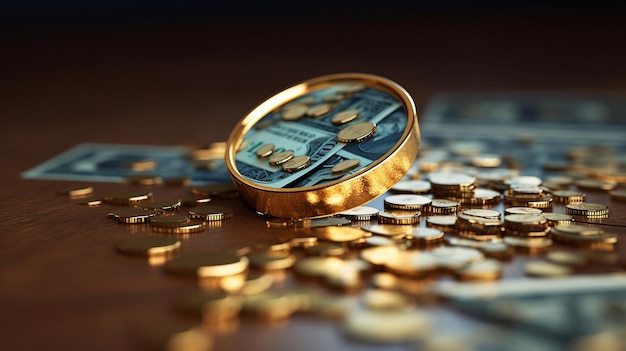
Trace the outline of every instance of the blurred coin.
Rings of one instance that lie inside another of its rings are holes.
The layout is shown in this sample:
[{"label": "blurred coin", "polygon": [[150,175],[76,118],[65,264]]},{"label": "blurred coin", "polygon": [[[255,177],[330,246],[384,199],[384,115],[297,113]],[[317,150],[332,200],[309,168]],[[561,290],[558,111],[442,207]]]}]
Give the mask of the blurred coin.
[{"label": "blurred coin", "polygon": [[492,259],[486,259],[478,262],[471,263],[458,269],[453,272],[457,279],[465,281],[488,281],[500,279],[502,272],[502,265],[499,261]]},{"label": "blurred coin", "polygon": [[524,270],[526,274],[530,276],[541,277],[548,277],[563,276],[571,274],[571,270],[569,267],[549,262],[541,261],[532,261],[528,262],[524,265]]},{"label": "blurred coin", "polygon": [[351,227],[337,227],[331,226],[318,229],[315,232],[318,237],[324,240],[337,243],[343,243],[350,242],[366,237],[372,234],[368,232],[359,228]]},{"label": "blurred coin", "polygon": [[65,195],[73,198],[74,197],[81,197],[89,195],[93,193],[95,189],[91,186],[70,186],[72,187],[68,187],[61,189],[57,190],[58,195]]},{"label": "blurred coin", "polygon": [[476,249],[467,247],[449,246],[441,246],[430,251],[435,259],[438,266],[445,269],[458,269],[467,265],[484,259],[482,252]]},{"label": "blurred coin", "polygon": [[249,261],[247,257],[243,256],[239,256],[234,253],[214,251],[202,253],[184,254],[171,260],[166,263],[165,267],[169,272],[178,274],[191,275],[202,277],[220,277],[229,276],[241,273],[247,270]]},{"label": "blurred coin", "polygon": [[331,106],[329,104],[325,103],[321,103],[310,107],[306,110],[306,115],[309,117],[317,118],[327,113],[331,110]]},{"label": "blurred coin", "polygon": [[581,266],[587,264],[588,260],[587,256],[582,254],[578,252],[564,251],[552,251],[547,254],[546,257],[547,260],[553,263],[569,266]]},{"label": "blurred coin", "polygon": [[575,184],[578,189],[587,190],[611,190],[616,187],[617,183],[613,182],[594,179],[582,179],[575,181]]},{"label": "blurred coin", "polygon": [[626,189],[617,189],[610,192],[610,198],[612,201],[621,202],[626,202]]},{"label": "blurred coin", "polygon": [[82,199],[75,202],[76,204],[80,205],[84,205],[92,207],[95,206],[99,206],[102,202],[103,201],[99,198],[85,198],[87,199]]},{"label": "blurred coin", "polygon": [[157,175],[151,174],[135,174],[137,175],[132,175],[124,177],[124,182],[128,184],[139,185],[160,185],[163,181],[161,177]]},{"label": "blurred coin", "polygon": [[286,121],[296,121],[305,116],[309,107],[306,105],[300,104],[302,105],[294,105],[284,110],[281,114],[281,118]]},{"label": "blurred coin", "polygon": [[134,161],[127,164],[127,168],[129,168],[134,171],[148,171],[153,170],[157,167],[157,162],[154,160],[137,160],[139,161]]},{"label": "blurred coin", "polygon": [[364,307],[369,310],[389,311],[402,310],[408,310],[412,305],[411,301],[407,297],[407,296],[398,292],[378,289],[373,290],[367,290],[362,294],[361,299]]},{"label": "blurred coin", "polygon": [[422,227],[413,227],[411,233],[407,235],[407,238],[420,241],[427,242],[432,242],[441,240],[444,236],[444,232],[440,230],[432,228]]},{"label": "blurred coin", "polygon": [[139,344],[141,349],[148,350],[185,351],[207,351],[211,350],[214,344],[214,338],[209,332],[198,327],[191,327],[185,324],[161,321],[160,323],[154,323],[144,326],[137,331],[136,339]]},{"label": "blurred coin", "polygon": [[291,151],[282,151],[284,152],[273,153],[273,154],[269,156],[268,160],[270,164],[275,166],[280,165],[290,160],[294,157],[294,153]]},{"label": "blurred coin", "polygon": [[185,234],[199,232],[203,231],[207,227],[207,223],[205,221],[196,219],[192,219],[182,222],[171,222],[166,225],[164,222],[157,222],[157,224],[151,223],[150,229],[156,232],[174,234]]},{"label": "blurred coin", "polygon": [[150,222],[151,226],[166,227],[175,227],[182,224],[189,222],[190,218],[186,216],[178,215],[158,215],[150,218]]},{"label": "blurred coin", "polygon": [[311,219],[308,224],[301,225],[306,228],[306,227],[317,228],[335,226],[345,226],[351,224],[351,220],[345,218],[333,217],[326,217],[320,218]]},{"label": "blurred coin", "polygon": [[102,198],[104,202],[121,205],[133,205],[145,201],[151,201],[153,196],[151,192],[147,191],[130,191],[126,192],[120,192],[107,195]]},{"label": "blurred coin", "polygon": [[[396,252],[396,254],[384,260],[384,266],[390,271],[397,274],[418,277],[432,272],[437,269],[439,262],[437,258],[429,252],[415,251],[414,250],[408,251],[401,250]],[[382,247],[378,247],[379,251]]]},{"label": "blurred coin", "polygon": [[234,193],[236,194],[237,190],[233,183],[226,182],[224,183],[217,183],[201,185],[195,186],[191,188],[191,192],[197,197],[210,196],[226,197],[228,198],[233,197]]},{"label": "blurred coin", "polygon": [[542,213],[542,216],[546,218],[548,221],[548,225],[552,227],[557,225],[566,224],[571,224],[574,220],[572,216],[565,214],[546,212],[547,213]]},{"label": "blurred coin", "polygon": [[295,256],[288,253],[252,253],[247,256],[251,267],[258,268],[266,270],[275,270],[286,269],[291,267],[295,264],[296,260]]},{"label": "blurred coin", "polygon": [[350,110],[345,110],[334,115],[331,120],[332,123],[338,125],[345,124],[354,120],[360,117],[360,113],[359,110],[355,109],[348,109]]},{"label": "blurred coin", "polygon": [[305,252],[309,255],[314,256],[341,256],[345,254],[348,250],[345,246],[335,243],[319,243],[316,245],[305,248]]},{"label": "blurred coin", "polygon": [[180,248],[182,244],[180,240],[172,237],[140,235],[142,236],[133,236],[120,240],[116,245],[116,249],[121,252],[126,254],[147,256],[156,255],[162,255],[171,252]]},{"label": "blurred coin", "polygon": [[424,338],[430,333],[430,318],[424,313],[413,310],[376,311],[368,310],[356,310],[348,314],[343,326],[344,332],[350,337],[361,341],[381,343],[394,343],[416,341]]},{"label": "blurred coin", "polygon": [[391,192],[402,193],[426,194],[430,192],[430,182],[422,180],[404,180],[399,182],[392,186]]}]

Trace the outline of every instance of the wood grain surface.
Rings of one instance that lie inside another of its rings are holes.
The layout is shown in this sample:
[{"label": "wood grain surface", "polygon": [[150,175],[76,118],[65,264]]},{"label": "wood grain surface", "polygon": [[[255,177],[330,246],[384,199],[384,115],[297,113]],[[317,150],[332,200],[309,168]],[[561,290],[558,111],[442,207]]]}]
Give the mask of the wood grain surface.
[{"label": "wood grain surface", "polygon": [[[392,79],[408,89],[420,111],[439,91],[581,90],[599,92],[626,92],[626,52],[622,48],[626,22],[617,17],[580,17],[486,17],[325,20],[304,22],[236,23],[176,26],[17,32],[3,38],[0,74],[0,140],[2,160],[0,176],[0,341],[4,350],[136,350],[131,334],[135,328],[157,322],[173,320],[196,322],[174,312],[173,303],[184,293],[196,289],[195,282],[166,274],[161,267],[150,266],[145,259],[120,255],[113,250],[117,240],[147,229],[120,224],[107,217],[110,205],[86,208],[56,194],[56,190],[72,182],[21,180],[18,174],[82,142],[175,145],[225,140],[235,123],[259,102],[291,84],[320,75],[345,71],[374,73]],[[215,350],[405,350],[407,345],[369,345],[344,338],[337,322],[297,316],[284,326],[272,326],[244,320],[235,333],[218,337]],[[250,208],[236,199],[217,201],[233,208],[234,217],[200,235],[184,240],[183,250],[231,249],[276,236]],[[483,322],[464,315],[442,304],[426,306],[438,330],[452,332],[481,326]],[[626,205],[610,202],[611,229],[625,242]],[[522,265],[530,257],[521,255],[506,265],[505,278],[522,276]],[[189,191],[185,188],[153,187],[154,195],[165,200]],[[97,182],[97,195],[132,186]],[[605,193],[591,194],[589,199],[609,203]],[[620,243],[619,253],[623,259],[626,248]]]}]

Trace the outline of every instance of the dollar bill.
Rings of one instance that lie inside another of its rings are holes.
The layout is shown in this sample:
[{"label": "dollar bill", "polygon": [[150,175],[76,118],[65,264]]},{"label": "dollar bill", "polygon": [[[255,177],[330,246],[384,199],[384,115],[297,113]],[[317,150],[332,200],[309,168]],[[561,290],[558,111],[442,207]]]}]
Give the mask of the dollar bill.
[{"label": "dollar bill", "polygon": [[[264,185],[277,188],[306,186],[336,180],[327,174],[332,166],[346,157],[339,154],[345,148],[348,154],[353,155],[361,160],[360,169],[367,166],[391,149],[393,145],[397,143],[406,127],[407,116],[399,101],[388,93],[372,88],[368,88],[342,101],[330,112],[318,118],[303,118],[294,122],[280,121],[279,113],[270,113],[259,122],[265,128],[253,128],[244,137],[248,142],[248,146],[237,154],[236,161],[238,172],[246,178]],[[332,116],[336,113],[348,109],[358,109],[361,114],[359,122],[371,122],[377,125],[376,135],[360,143],[348,144],[337,142],[337,133],[346,126],[338,126],[331,123]],[[275,152],[290,150],[296,155],[308,155],[312,166],[295,173],[284,172],[281,167],[270,165],[266,159],[259,159],[256,155],[256,149],[270,142],[276,146]],[[323,96],[334,93],[334,87],[308,94],[318,101],[322,101]]]},{"label": "dollar bill", "polygon": [[190,178],[193,184],[199,184],[229,182],[231,179],[223,160],[217,160],[214,169],[196,169],[188,158],[189,149],[185,147],[171,146],[85,143],[76,146],[22,173],[21,177],[27,179],[39,179],[77,181],[108,182],[122,182],[127,177],[138,173],[129,168],[128,164],[136,161],[149,160],[155,161],[157,167],[149,173],[164,178],[186,177]]}]

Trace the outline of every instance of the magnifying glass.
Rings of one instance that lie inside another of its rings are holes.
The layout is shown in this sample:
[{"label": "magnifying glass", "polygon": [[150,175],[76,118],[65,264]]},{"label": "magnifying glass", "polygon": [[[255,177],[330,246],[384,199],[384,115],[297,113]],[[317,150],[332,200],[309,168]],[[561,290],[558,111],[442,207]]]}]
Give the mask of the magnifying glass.
[{"label": "magnifying glass", "polygon": [[326,216],[364,205],[387,191],[406,174],[418,154],[420,138],[415,104],[409,94],[395,82],[379,76],[360,73],[344,73],[317,77],[294,85],[265,100],[253,109],[235,126],[227,141],[226,166],[242,198],[259,212],[282,218],[301,218]]}]

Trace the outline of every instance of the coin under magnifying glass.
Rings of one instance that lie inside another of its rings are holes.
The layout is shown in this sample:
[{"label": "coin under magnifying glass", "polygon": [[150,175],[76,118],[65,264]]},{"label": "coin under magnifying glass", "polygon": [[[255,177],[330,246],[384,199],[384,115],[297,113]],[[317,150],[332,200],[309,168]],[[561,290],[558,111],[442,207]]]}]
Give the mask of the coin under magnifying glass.
[{"label": "coin under magnifying glass", "polygon": [[299,83],[276,94],[253,109],[236,125],[227,142],[226,166],[241,197],[259,212],[279,218],[313,218],[339,213],[365,204],[386,192],[405,175],[416,158],[419,147],[419,131],[414,103],[408,93],[396,83],[378,76],[356,73],[346,73],[319,77]]}]

